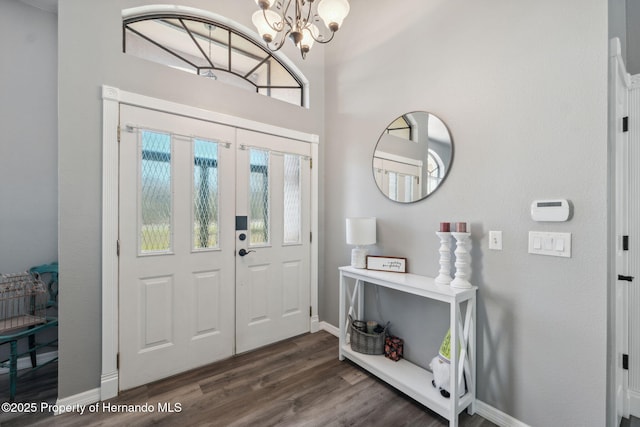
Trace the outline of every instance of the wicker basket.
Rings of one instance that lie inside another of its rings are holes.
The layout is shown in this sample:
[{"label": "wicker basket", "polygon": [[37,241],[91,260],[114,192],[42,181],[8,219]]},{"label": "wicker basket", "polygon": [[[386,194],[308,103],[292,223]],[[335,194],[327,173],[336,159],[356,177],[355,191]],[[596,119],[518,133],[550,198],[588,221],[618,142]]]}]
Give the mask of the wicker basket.
[{"label": "wicker basket", "polygon": [[46,322],[46,310],[47,294],[45,286],[41,280],[35,278],[27,272],[13,274],[6,274],[0,275],[0,335],[4,335],[13,330],[41,324]]},{"label": "wicker basket", "polygon": [[376,333],[370,334],[366,332],[366,322],[358,320],[353,320],[349,315],[350,325],[350,344],[353,351],[365,354],[376,355],[384,354],[384,349],[385,339],[389,323],[385,325],[384,330],[380,333]]}]

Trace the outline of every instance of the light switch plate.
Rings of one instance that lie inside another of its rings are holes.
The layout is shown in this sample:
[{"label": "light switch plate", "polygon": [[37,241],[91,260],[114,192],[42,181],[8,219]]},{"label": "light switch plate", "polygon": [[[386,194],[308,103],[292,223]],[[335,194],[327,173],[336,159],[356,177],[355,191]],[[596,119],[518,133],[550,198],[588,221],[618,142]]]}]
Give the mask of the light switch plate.
[{"label": "light switch plate", "polygon": [[528,253],[534,254],[570,258],[571,256],[571,233],[559,233],[545,232],[529,231]]},{"label": "light switch plate", "polygon": [[502,250],[502,231],[489,231],[489,249],[496,250]]}]

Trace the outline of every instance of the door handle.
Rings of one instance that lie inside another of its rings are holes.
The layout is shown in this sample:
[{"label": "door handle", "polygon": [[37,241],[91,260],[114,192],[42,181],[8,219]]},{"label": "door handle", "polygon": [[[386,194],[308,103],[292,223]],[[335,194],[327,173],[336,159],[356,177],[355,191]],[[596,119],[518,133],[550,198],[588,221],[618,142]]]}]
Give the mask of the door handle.
[{"label": "door handle", "polygon": [[239,250],[238,254],[243,257],[247,255],[248,253],[255,252],[254,250],[250,250],[248,251],[243,248]]},{"label": "door handle", "polygon": [[633,276],[618,275],[618,280],[632,282],[634,278]]}]

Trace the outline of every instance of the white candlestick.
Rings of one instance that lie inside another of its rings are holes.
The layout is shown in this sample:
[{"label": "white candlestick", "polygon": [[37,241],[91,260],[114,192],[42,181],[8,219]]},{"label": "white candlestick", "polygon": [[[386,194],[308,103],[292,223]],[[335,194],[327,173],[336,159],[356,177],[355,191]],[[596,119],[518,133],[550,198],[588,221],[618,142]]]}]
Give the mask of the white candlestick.
[{"label": "white candlestick", "polygon": [[455,277],[451,282],[451,287],[460,288],[471,288],[472,286],[468,280],[471,260],[467,245],[469,241],[470,233],[453,232],[451,233],[456,240],[456,248],[454,253],[456,257],[455,266],[456,268]]},{"label": "white candlestick", "polygon": [[439,250],[440,256],[440,261],[439,259],[440,267],[439,274],[434,281],[438,284],[449,285],[452,280],[450,269],[451,271],[451,249],[450,245],[451,237],[451,232],[436,232],[436,234],[440,239],[440,246]]}]

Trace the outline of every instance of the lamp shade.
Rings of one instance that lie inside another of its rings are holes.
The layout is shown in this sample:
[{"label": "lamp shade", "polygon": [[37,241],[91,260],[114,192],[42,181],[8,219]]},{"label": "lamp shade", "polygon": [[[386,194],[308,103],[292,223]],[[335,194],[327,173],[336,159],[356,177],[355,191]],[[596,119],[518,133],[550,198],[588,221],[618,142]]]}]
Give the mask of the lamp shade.
[{"label": "lamp shade", "polygon": [[260,10],[255,12],[252,16],[252,21],[254,25],[258,31],[259,35],[268,43],[274,40],[277,34],[277,31],[273,29],[265,19],[265,15],[270,20],[272,25],[280,22],[280,16],[275,12],[271,10],[267,9],[268,10]]},{"label": "lamp shade", "polygon": [[360,245],[371,245],[376,243],[376,217],[361,217],[359,218],[346,218],[346,244],[359,246]]},{"label": "lamp shade", "polygon": [[317,9],[318,13],[323,20],[326,26],[333,31],[337,31],[342,24],[350,9],[349,4],[347,0],[321,0]]},{"label": "lamp shade", "polygon": [[314,42],[314,37],[317,38],[319,33],[317,26],[310,24],[307,28],[303,29],[302,32],[303,37],[300,43],[300,47],[306,47],[308,51],[313,46]]}]

